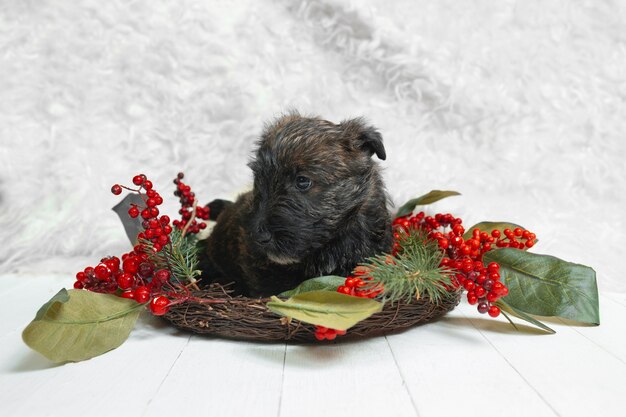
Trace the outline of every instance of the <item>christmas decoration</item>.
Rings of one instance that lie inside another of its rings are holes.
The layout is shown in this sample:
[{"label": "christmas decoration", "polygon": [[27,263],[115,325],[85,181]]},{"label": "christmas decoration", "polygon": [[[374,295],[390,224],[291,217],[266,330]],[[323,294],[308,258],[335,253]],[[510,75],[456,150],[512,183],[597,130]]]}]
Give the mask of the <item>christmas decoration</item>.
[{"label": "christmas decoration", "polygon": [[330,340],[381,335],[431,320],[453,309],[465,291],[468,304],[476,305],[478,312],[495,318],[502,314],[515,326],[510,315],[525,320],[551,333],[555,332],[534,316],[554,316],[599,325],[597,288],[592,268],[563,261],[554,257],[526,252],[538,242],[534,233],[512,223],[483,222],[466,229],[461,219],[445,213],[429,215],[417,208],[460,193],[434,190],[401,206],[393,223],[394,242],[391,252],[368,259],[347,277],[328,276],[311,278],[293,289],[267,299],[255,299],[233,296],[228,288],[214,283],[201,291],[197,284],[199,279],[205,279],[197,268],[198,232],[206,227],[210,209],[199,204],[181,172],[174,181],[181,208],[180,219],[172,220],[158,211],[163,199],[146,176],[140,173],[131,179],[134,186],[112,185],[111,193],[118,196],[125,190],[131,192],[115,209],[121,216],[128,235],[133,237],[133,249],[120,257],[108,256],[77,273],[73,290],[62,290],[41,308],[23,333],[23,339],[31,347],[55,362],[84,360],[118,347],[127,337],[141,311],[147,311],[187,330],[239,339],[268,340]]}]

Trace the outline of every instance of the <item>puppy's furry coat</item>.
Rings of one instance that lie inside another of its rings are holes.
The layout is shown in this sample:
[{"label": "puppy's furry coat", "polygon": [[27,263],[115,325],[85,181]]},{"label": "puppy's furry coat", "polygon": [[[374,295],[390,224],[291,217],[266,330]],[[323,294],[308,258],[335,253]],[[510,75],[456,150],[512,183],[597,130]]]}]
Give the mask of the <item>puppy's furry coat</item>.
[{"label": "puppy's furry coat", "polygon": [[317,118],[303,117],[297,114],[291,114],[280,118],[266,128],[259,141],[255,157],[249,165],[254,173],[254,189],[240,196],[234,203],[219,200],[210,204],[213,218],[217,214],[217,223],[206,243],[206,251],[201,258],[204,282],[235,282],[235,292],[250,296],[265,296],[291,289],[307,278],[324,275],[348,275],[358,263],[369,257],[389,250],[391,245],[391,217],[387,207],[387,197],[377,164],[370,157],[375,154],[382,160],[386,157],[381,135],[372,127],[367,125],[359,118],[336,124]]}]

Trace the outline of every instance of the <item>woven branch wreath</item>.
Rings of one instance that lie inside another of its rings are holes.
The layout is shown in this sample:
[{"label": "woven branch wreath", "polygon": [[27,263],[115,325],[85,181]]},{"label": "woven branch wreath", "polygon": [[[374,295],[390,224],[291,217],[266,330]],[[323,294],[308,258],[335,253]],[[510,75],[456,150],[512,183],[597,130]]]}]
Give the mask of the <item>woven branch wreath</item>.
[{"label": "woven branch wreath", "polygon": [[[271,311],[267,306],[270,298],[258,299],[239,296],[229,297],[228,290],[219,284],[212,284],[207,290],[194,293],[199,299],[209,299],[224,300],[224,303],[208,304],[196,301],[190,301],[172,306],[164,318],[180,329],[202,334],[206,334],[230,339],[278,342],[283,341],[308,342],[316,340],[316,326],[297,320],[292,320]],[[355,324],[343,339],[350,339],[379,336],[394,333],[419,324],[425,323],[442,316],[453,309],[460,301],[460,292],[454,292],[437,303],[433,303],[426,297],[409,302],[402,301],[392,304],[385,304],[382,310]]]},{"label": "woven branch wreath", "polygon": [[553,316],[599,325],[597,285],[593,269],[553,257],[527,252],[537,243],[535,234],[518,225],[502,222],[482,222],[466,230],[461,219],[442,213],[431,216],[415,209],[459,193],[435,190],[411,200],[399,208],[393,221],[394,241],[392,252],[368,259],[347,277],[328,276],[311,278],[293,289],[269,298],[259,299],[233,295],[227,285],[212,284],[200,289],[197,283],[204,278],[198,269],[197,253],[202,242],[197,235],[205,228],[209,213],[207,208],[198,206],[194,195],[181,172],[174,181],[181,206],[181,219],[172,221],[157,208],[164,201],[144,174],[133,177],[134,188],[115,184],[110,190],[117,196],[125,189],[131,192],[115,209],[122,219],[129,237],[136,245],[120,258],[113,256],[103,258],[100,263],[77,273],[73,289],[60,291],[40,309],[22,334],[27,345],[55,362],[80,361],[102,354],[121,345],[127,338],[141,312],[147,310],[184,330],[232,339],[264,341],[287,341],[342,340],[385,335],[436,319],[454,308],[465,291],[468,304],[476,305],[478,312],[494,317],[502,315],[514,326],[511,316],[527,321],[550,333],[555,333],[535,316]]}]

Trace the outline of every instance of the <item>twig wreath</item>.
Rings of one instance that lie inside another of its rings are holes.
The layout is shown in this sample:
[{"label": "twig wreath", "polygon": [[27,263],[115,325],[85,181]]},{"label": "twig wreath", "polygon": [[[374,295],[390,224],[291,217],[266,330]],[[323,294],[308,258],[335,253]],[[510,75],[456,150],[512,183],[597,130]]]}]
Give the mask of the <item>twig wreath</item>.
[{"label": "twig wreath", "polygon": [[537,242],[535,234],[516,224],[503,222],[481,222],[466,230],[461,219],[449,214],[428,215],[417,208],[460,193],[435,190],[411,200],[399,208],[393,222],[394,241],[392,251],[366,260],[347,277],[329,276],[311,278],[292,290],[267,298],[250,298],[233,295],[229,287],[214,283],[200,287],[198,283],[205,278],[198,269],[198,253],[204,243],[198,236],[209,216],[208,208],[199,206],[191,188],[183,182],[184,175],[180,172],[174,182],[181,205],[179,221],[158,212],[163,200],[146,175],[133,177],[134,188],[115,184],[110,190],[117,196],[125,189],[131,192],[116,208],[135,247],[120,257],[104,257],[97,265],[78,272],[72,289],[62,289],[39,309],[34,319],[23,331],[23,339],[28,346],[55,362],[81,361],[100,355],[121,345],[127,338],[141,312],[146,310],[182,329],[231,339],[269,341],[319,341],[380,336],[433,320],[452,310],[464,294],[468,303],[477,306],[478,312],[495,318],[502,315],[514,326],[511,316],[527,321],[549,333],[555,332],[539,320],[538,316],[558,317],[595,325],[599,325],[599,309],[595,271],[589,267],[564,261],[555,257],[527,252]]}]

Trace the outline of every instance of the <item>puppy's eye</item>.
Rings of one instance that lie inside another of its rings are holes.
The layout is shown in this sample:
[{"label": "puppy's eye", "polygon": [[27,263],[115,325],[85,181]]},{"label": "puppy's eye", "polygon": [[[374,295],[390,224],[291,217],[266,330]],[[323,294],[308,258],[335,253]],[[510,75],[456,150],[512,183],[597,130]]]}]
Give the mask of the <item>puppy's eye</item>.
[{"label": "puppy's eye", "polygon": [[296,181],[296,188],[300,191],[305,191],[311,188],[312,184],[312,180],[310,178],[303,176],[297,176]]}]

